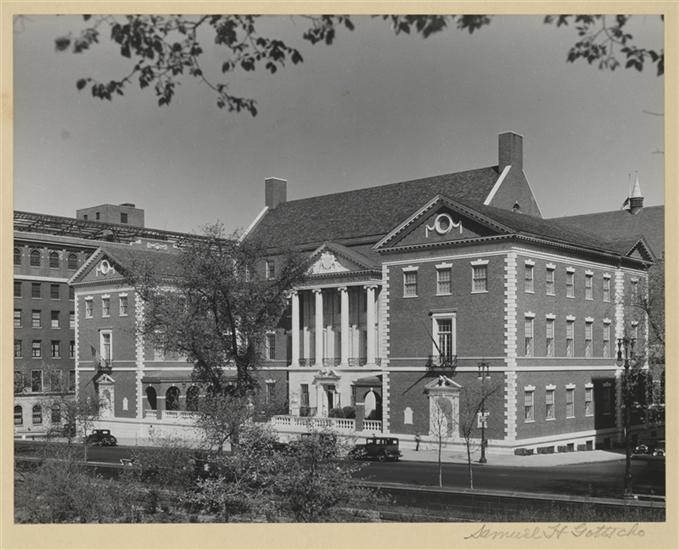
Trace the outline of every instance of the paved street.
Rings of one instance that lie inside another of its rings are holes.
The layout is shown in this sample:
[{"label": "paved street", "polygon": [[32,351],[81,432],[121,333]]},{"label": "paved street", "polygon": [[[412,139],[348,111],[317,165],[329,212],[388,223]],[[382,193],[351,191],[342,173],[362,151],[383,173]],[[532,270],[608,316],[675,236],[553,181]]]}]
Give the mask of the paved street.
[{"label": "paved street", "polygon": [[[517,461],[512,457],[490,457],[487,465],[473,464],[474,486],[478,489],[486,489],[600,497],[618,497],[623,493],[624,455],[594,451],[608,460],[566,465],[545,465],[545,460],[567,460],[562,457],[520,457],[526,459],[534,458],[542,461],[542,465],[528,465],[530,460]],[[395,462],[367,462],[357,477],[378,482],[394,482],[418,485],[438,485],[438,467],[433,454],[425,452],[418,455],[413,452],[404,451],[406,460]],[[665,495],[665,460],[651,457],[635,457],[633,461],[633,488],[635,493],[646,495]],[[88,461],[105,462],[118,464],[121,458],[129,458],[135,447],[120,446],[116,447],[88,447]],[[461,488],[468,487],[467,464],[458,459],[455,463],[444,463],[443,479],[445,486]],[[34,454],[40,449],[41,443],[18,441],[14,443],[16,455]],[[569,453],[575,460],[579,453]],[[515,464],[507,467],[507,461]]]}]

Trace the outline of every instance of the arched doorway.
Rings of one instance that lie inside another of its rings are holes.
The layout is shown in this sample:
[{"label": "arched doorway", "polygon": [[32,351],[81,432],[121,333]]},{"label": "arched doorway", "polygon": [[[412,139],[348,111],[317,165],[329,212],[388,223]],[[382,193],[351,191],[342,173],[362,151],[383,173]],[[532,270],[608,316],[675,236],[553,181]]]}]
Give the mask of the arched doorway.
[{"label": "arched doorway", "polygon": [[157,394],[156,389],[150,386],[146,388],[146,396],[149,406],[152,410],[156,410],[157,408]]},{"label": "arched doorway", "polygon": [[381,396],[371,389],[364,395],[364,411],[365,419],[370,420],[381,420],[382,414],[382,410]]},{"label": "arched doorway", "polygon": [[179,410],[179,400],[180,390],[175,386],[171,386],[166,392],[166,397],[165,410]]}]

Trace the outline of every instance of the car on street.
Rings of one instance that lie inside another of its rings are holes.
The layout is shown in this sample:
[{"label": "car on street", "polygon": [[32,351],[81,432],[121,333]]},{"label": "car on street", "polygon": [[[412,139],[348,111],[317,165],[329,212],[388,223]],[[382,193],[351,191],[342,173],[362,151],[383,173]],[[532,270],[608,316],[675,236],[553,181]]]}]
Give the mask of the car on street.
[{"label": "car on street", "polygon": [[117,439],[111,434],[110,430],[106,429],[96,429],[90,434],[86,438],[86,442],[88,445],[99,446],[117,446]]},{"label": "car on street", "polygon": [[355,460],[373,460],[384,461],[389,460],[394,461],[398,461],[402,454],[399,449],[399,441],[397,438],[377,437],[366,438],[365,443],[355,445],[353,449],[349,452],[349,456]]}]

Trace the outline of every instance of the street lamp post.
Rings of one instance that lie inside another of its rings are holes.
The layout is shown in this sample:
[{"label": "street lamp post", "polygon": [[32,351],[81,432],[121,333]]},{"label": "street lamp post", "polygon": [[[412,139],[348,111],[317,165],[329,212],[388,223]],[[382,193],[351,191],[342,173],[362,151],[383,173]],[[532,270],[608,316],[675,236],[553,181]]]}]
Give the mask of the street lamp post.
[{"label": "street lamp post", "polygon": [[482,393],[481,398],[481,455],[479,459],[479,463],[485,464],[487,461],[485,452],[486,448],[486,439],[485,435],[486,421],[486,415],[485,402],[486,398],[485,391],[485,383],[487,378],[490,378],[489,367],[490,369],[489,363],[483,361],[478,363],[478,374],[481,381],[481,389]]},{"label": "street lamp post", "polygon": [[625,441],[626,463],[624,481],[624,498],[633,498],[632,487],[631,456],[631,440],[630,436],[631,426],[631,403],[630,378],[630,369],[635,361],[634,354],[635,339],[626,337],[618,339],[617,348],[616,365],[619,367],[624,366],[623,391],[624,413],[624,435]]}]

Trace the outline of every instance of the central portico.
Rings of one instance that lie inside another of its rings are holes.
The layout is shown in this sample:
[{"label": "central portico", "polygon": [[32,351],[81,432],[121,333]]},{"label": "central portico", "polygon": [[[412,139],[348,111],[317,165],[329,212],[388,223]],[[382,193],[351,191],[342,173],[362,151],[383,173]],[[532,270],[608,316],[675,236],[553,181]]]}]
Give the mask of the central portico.
[{"label": "central portico", "polygon": [[[361,388],[359,380],[381,374],[381,365],[379,313],[382,283],[381,270],[369,256],[333,243],[324,243],[311,256],[312,263],[304,286],[297,287],[290,292],[291,327],[290,331],[289,398],[291,416],[306,418],[305,426],[313,419],[339,415],[339,409],[346,407],[361,408],[365,393],[382,394],[382,387]],[[381,418],[381,407],[373,407],[374,420]]]}]

